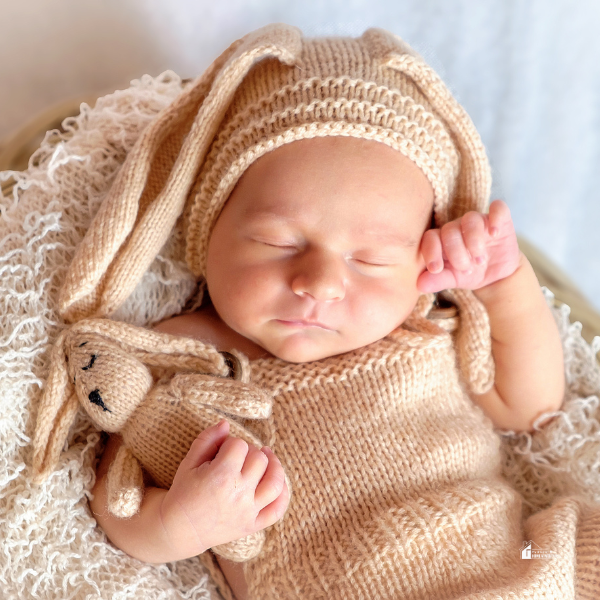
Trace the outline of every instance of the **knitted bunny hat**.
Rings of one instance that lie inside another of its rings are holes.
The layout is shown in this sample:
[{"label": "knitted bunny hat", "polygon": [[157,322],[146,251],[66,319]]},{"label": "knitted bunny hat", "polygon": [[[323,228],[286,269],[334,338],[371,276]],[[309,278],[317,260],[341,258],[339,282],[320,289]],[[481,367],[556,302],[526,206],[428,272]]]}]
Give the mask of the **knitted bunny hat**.
[{"label": "knitted bunny hat", "polygon": [[225,202],[245,169],[263,154],[294,140],[325,136],[348,136],[379,141],[405,154],[421,168],[434,189],[434,216],[437,227],[471,210],[486,211],[492,179],[484,147],[469,117],[434,71],[398,37],[381,29],[369,29],[359,38],[304,38],[297,28],[276,23],[238,39],[144,131],[132,149],[73,259],[60,294],[59,309],[65,320],[73,322],[87,317],[110,316],[123,304],[170,235],[179,217],[184,215],[185,249],[181,251],[195,277],[204,278],[209,237]]}]

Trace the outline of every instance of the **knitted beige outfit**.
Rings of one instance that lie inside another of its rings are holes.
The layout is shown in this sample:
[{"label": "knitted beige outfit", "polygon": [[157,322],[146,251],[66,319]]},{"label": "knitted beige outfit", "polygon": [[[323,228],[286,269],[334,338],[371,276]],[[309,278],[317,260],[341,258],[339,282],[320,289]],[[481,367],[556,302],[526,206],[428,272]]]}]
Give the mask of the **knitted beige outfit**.
[{"label": "knitted beige outfit", "polygon": [[[273,412],[267,421],[253,421],[248,427],[268,442],[287,470],[294,492],[284,518],[268,529],[261,555],[243,565],[251,599],[400,599],[557,600],[598,598],[600,587],[600,507],[588,505],[582,498],[566,497],[523,522],[521,497],[500,475],[500,439],[482,410],[471,401],[465,390],[476,388],[481,372],[467,368],[468,381],[458,376],[454,347],[457,335],[416,314],[405,324],[380,341],[348,353],[305,364],[288,363],[275,358],[251,361],[251,381],[273,393]],[[486,314],[482,306],[461,316],[458,327],[476,332],[462,337],[477,350],[480,365],[487,363]],[[548,557],[528,560],[520,558],[526,542],[532,540]],[[464,306],[466,295],[457,289],[452,296],[459,309]],[[417,312],[428,314],[431,298],[423,297]],[[474,319],[484,323],[484,328],[472,329]]]},{"label": "knitted beige outfit", "polygon": [[[293,490],[289,509],[283,519],[267,531],[261,554],[244,563],[251,598],[573,598],[576,581],[580,598],[596,598],[600,589],[600,513],[577,498],[566,498],[522,523],[520,498],[499,476],[499,443],[491,424],[465,392],[483,393],[494,381],[487,316],[471,292],[452,291],[460,310],[460,325],[454,337],[427,319],[432,297],[424,295],[405,324],[385,339],[344,355],[297,365],[270,358],[251,362],[252,382],[274,395],[271,417],[246,423],[248,433],[270,445],[282,461]],[[305,40],[295,28],[276,26],[259,30],[234,43],[140,136],[75,256],[62,291],[60,310],[67,321],[114,314],[178,224],[189,268],[201,279],[205,273],[208,239],[226,199],[244,170],[264,153],[295,140],[326,135],[350,136],[382,142],[408,156],[420,167],[433,186],[435,219],[438,227],[470,210],[485,211],[490,191],[490,173],[485,152],[472,122],[438,77],[401,39],[373,28],[358,39]],[[520,549],[529,538],[542,550],[557,553],[553,560],[520,560]]]},{"label": "knitted beige outfit", "polygon": [[[227,415],[234,434],[252,443],[268,443],[283,463],[293,491],[285,517],[256,538],[236,541],[213,550],[233,560],[251,559],[243,564],[251,598],[325,598],[588,599],[597,598],[599,576],[600,510],[578,497],[565,497],[523,522],[521,497],[500,475],[499,439],[491,422],[466,394],[487,385],[491,375],[489,323],[482,305],[469,303],[465,291],[446,293],[459,308],[459,319],[436,320],[431,310],[432,295],[422,296],[410,319],[384,339],[349,353],[304,364],[295,364],[272,358],[249,361],[241,356],[242,380],[252,380],[252,387],[199,375],[198,371],[224,376],[228,370],[216,349],[199,341],[175,337],[101,319],[82,320],[64,333],[55,346],[56,355],[68,351],[68,367],[56,356],[38,419],[36,447],[55,449],[35,454],[44,471],[52,467],[51,455],[60,451],[66,434],[64,419],[73,414],[68,394],[66,404],[52,406],[53,391],[66,385],[66,370],[87,412],[106,429],[124,434],[124,458],[117,457],[110,469],[125,467],[122,479],[132,489],[141,485],[131,455],[138,458],[159,484],[167,487],[196,433]],[[234,598],[210,551],[201,556],[227,600]],[[546,557],[524,561],[520,554],[529,540],[546,553]],[[154,377],[147,377],[142,361],[154,369]],[[51,430],[54,412],[60,422]],[[92,401],[90,388],[98,392]]]}]

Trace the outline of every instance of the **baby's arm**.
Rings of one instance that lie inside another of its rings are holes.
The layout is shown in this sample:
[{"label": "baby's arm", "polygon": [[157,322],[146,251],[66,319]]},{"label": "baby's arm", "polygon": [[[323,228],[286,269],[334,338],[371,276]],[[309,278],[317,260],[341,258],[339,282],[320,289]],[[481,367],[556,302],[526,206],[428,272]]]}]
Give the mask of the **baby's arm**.
[{"label": "baby's arm", "polygon": [[558,410],[563,402],[565,383],[562,344],[556,322],[546,302],[532,267],[527,259],[519,250],[509,210],[505,203],[497,200],[490,207],[489,215],[471,212],[439,229],[429,230],[423,237],[421,249],[428,268],[419,278],[419,290],[426,292],[452,288],[472,289],[489,313],[492,341],[492,350],[496,369],[495,384],[488,393],[472,396],[498,428],[517,431],[532,430],[533,422],[542,412]]},{"label": "baby's arm", "polygon": [[472,397],[486,412],[494,414],[494,421],[497,427],[517,431],[532,431],[534,420],[544,412],[558,410],[563,402],[565,387],[563,352],[559,331],[550,309],[546,302],[533,269],[526,257],[521,252],[518,269],[512,276],[475,291],[475,295],[482,301],[488,311],[492,336],[492,349],[496,368],[495,385],[488,393]]},{"label": "baby's arm", "polygon": [[119,519],[107,511],[106,473],[122,441],[116,436],[111,437],[98,468],[91,504],[92,512],[110,540],[126,553],[145,562],[158,563],[174,561],[197,555],[211,547],[243,537],[273,524],[283,516],[289,500],[289,494],[280,462],[268,448],[259,449],[251,447],[241,439],[228,436],[229,427],[226,421],[204,430],[194,442],[180,466],[169,491],[147,486],[139,513],[130,519]]}]

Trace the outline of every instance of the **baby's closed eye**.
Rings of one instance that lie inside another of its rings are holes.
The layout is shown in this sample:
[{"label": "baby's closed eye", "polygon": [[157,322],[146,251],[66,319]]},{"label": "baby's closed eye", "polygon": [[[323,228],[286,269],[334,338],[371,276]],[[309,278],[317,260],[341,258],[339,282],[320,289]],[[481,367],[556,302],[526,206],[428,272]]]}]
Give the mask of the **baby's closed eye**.
[{"label": "baby's closed eye", "polygon": [[367,266],[376,267],[389,267],[394,266],[398,263],[392,262],[388,262],[382,261],[372,260],[352,259],[355,260],[355,261]]},{"label": "baby's closed eye", "polygon": [[[365,266],[372,267],[380,267],[378,268],[395,266],[398,262],[398,260],[371,258],[359,258],[350,256],[348,259]],[[284,250],[298,250],[297,246],[291,243],[268,241],[259,241],[264,245],[273,248]]]},{"label": "baby's closed eye", "polygon": [[294,248],[294,250],[297,246],[293,243],[281,241],[271,241],[257,240],[253,240],[258,242],[267,246],[279,248]]}]

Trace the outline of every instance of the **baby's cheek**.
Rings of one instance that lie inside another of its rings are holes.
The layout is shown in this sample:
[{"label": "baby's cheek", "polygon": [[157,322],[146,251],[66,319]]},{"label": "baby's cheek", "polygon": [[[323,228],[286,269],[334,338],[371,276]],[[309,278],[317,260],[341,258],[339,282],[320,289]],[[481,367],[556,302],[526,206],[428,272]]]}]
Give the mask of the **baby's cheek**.
[{"label": "baby's cheek", "polygon": [[404,320],[405,313],[409,313],[417,299],[416,284],[414,290],[407,290],[405,286],[393,281],[382,281],[365,286],[354,308],[354,314],[362,315],[366,326],[384,330],[397,325],[400,319]]},{"label": "baby's cheek", "polygon": [[236,271],[234,285],[239,288],[242,295],[247,295],[253,297],[257,295],[268,295],[275,292],[286,284],[286,279],[283,275],[280,269],[276,269],[269,265],[259,264],[245,264]]},{"label": "baby's cheek", "polygon": [[270,314],[279,307],[282,297],[287,298],[289,294],[285,278],[274,269],[254,266],[248,266],[234,273],[229,288],[227,295],[232,306],[234,305],[239,317],[248,322],[252,322],[256,319],[260,320],[266,313]]}]

